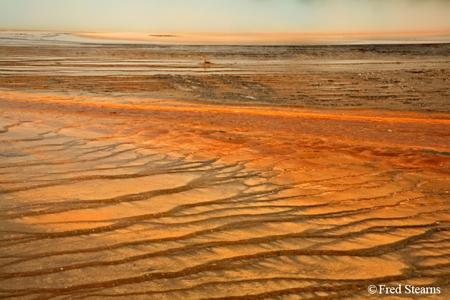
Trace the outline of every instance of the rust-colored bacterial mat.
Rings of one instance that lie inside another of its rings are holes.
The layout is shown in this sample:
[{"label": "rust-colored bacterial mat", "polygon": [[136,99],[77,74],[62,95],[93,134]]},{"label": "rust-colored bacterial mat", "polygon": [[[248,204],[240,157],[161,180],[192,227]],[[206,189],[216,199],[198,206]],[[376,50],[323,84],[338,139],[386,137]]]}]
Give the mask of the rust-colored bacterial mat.
[{"label": "rust-colored bacterial mat", "polygon": [[[235,48],[235,53],[208,46],[203,47],[98,45],[70,46],[47,45],[40,48],[1,45],[0,123],[0,299],[376,299],[447,299],[450,294],[450,171],[449,66],[448,45],[383,46],[280,48]],[[119,63],[124,57],[135,61],[138,74],[128,74]],[[108,62],[108,70],[87,64],[99,57]],[[361,61],[350,61],[356,53]],[[174,65],[167,66],[172,56]]]}]

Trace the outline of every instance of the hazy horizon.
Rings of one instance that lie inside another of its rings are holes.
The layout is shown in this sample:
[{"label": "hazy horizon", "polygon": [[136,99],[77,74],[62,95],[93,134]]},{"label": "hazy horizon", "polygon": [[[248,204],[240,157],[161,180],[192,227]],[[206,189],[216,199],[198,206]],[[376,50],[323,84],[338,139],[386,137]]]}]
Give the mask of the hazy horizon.
[{"label": "hazy horizon", "polygon": [[281,1],[267,0],[168,0],[164,1],[150,0],[39,0],[1,0],[0,5],[0,30],[88,31],[93,32],[149,32],[157,34],[208,33],[231,34],[256,33],[275,33],[279,32],[290,33],[315,34],[357,33],[375,32],[387,34],[397,32],[436,32],[450,31],[450,19],[448,15],[450,8],[450,1],[444,0],[288,0]]}]

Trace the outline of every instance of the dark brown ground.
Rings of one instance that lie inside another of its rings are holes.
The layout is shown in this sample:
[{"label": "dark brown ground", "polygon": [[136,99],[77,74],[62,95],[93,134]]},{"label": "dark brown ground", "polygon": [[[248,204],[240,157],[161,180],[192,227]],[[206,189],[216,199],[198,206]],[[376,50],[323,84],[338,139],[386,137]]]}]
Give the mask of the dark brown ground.
[{"label": "dark brown ground", "polygon": [[[449,99],[450,45],[261,47],[105,45],[10,43],[0,47],[0,223],[0,299],[418,299],[447,299],[450,294],[450,103]],[[369,285],[397,286],[402,284],[402,295],[368,294]],[[405,286],[440,288],[440,294],[408,294]]]},{"label": "dark brown ground", "polygon": [[338,108],[361,108],[408,111],[429,111],[450,112],[450,81],[450,44],[432,44],[428,45],[369,45],[347,46],[161,46],[144,45],[56,46],[51,47],[30,45],[0,47],[0,57],[7,58],[0,62],[0,88],[24,91],[40,91],[61,93],[114,96],[123,95],[154,98],[171,98],[198,102],[241,105],[259,105],[333,109]]}]

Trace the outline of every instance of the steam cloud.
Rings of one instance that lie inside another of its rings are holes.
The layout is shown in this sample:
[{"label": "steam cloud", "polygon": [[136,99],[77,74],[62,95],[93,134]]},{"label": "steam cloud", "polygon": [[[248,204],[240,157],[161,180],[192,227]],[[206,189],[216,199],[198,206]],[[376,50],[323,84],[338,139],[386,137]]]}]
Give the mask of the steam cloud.
[{"label": "steam cloud", "polygon": [[[301,21],[305,31],[318,33],[367,32],[407,32],[446,31],[450,30],[450,0],[293,0],[299,4],[298,9],[308,11],[311,17]],[[275,3],[275,0],[250,0],[259,3]]]},{"label": "steam cloud", "polygon": [[314,34],[353,33],[384,33],[445,31],[450,33],[450,0],[285,0],[281,1],[271,0],[148,0],[131,0],[127,1],[115,0],[68,0],[64,1],[52,0],[0,0],[0,29],[68,30],[79,31],[120,31],[139,32],[144,31],[159,32],[163,34],[172,33],[210,33],[310,33]]}]

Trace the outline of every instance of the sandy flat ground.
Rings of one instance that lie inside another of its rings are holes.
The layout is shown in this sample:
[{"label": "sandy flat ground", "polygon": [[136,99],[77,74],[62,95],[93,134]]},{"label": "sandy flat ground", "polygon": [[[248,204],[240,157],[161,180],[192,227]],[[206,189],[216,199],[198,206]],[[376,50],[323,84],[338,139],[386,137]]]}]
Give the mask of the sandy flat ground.
[{"label": "sandy flat ground", "polygon": [[307,44],[314,45],[363,44],[396,44],[400,43],[404,44],[411,43],[415,44],[420,43],[424,44],[435,43],[448,43],[450,40],[450,31],[445,31],[423,32],[391,32],[345,33],[325,34],[311,33],[307,34],[293,33],[234,33],[210,34],[206,33],[162,34],[158,34],[123,32],[105,32],[101,33],[81,32],[71,33],[76,37],[84,37],[119,42],[128,41],[154,43],[158,44],[187,45],[303,45]]},{"label": "sandy flat ground", "polygon": [[427,44],[450,43],[450,30],[432,31],[409,31],[397,32],[391,31],[385,32],[335,33],[331,34],[287,32],[255,33],[174,33],[128,32],[77,32],[69,31],[53,32],[36,30],[32,31],[22,30],[0,30],[0,38],[3,42],[10,39],[17,41],[23,39],[37,41],[71,42],[75,43],[120,44],[189,45],[265,45],[269,46],[276,45],[345,45],[404,44]]},{"label": "sandy flat ground", "polygon": [[[0,299],[366,299],[369,285],[403,286],[402,295],[371,296],[383,299],[447,299],[450,294],[450,215],[450,99],[450,44],[319,46],[206,46],[89,44],[16,36],[0,45]],[[419,288],[418,293],[408,293],[406,286]]]}]

